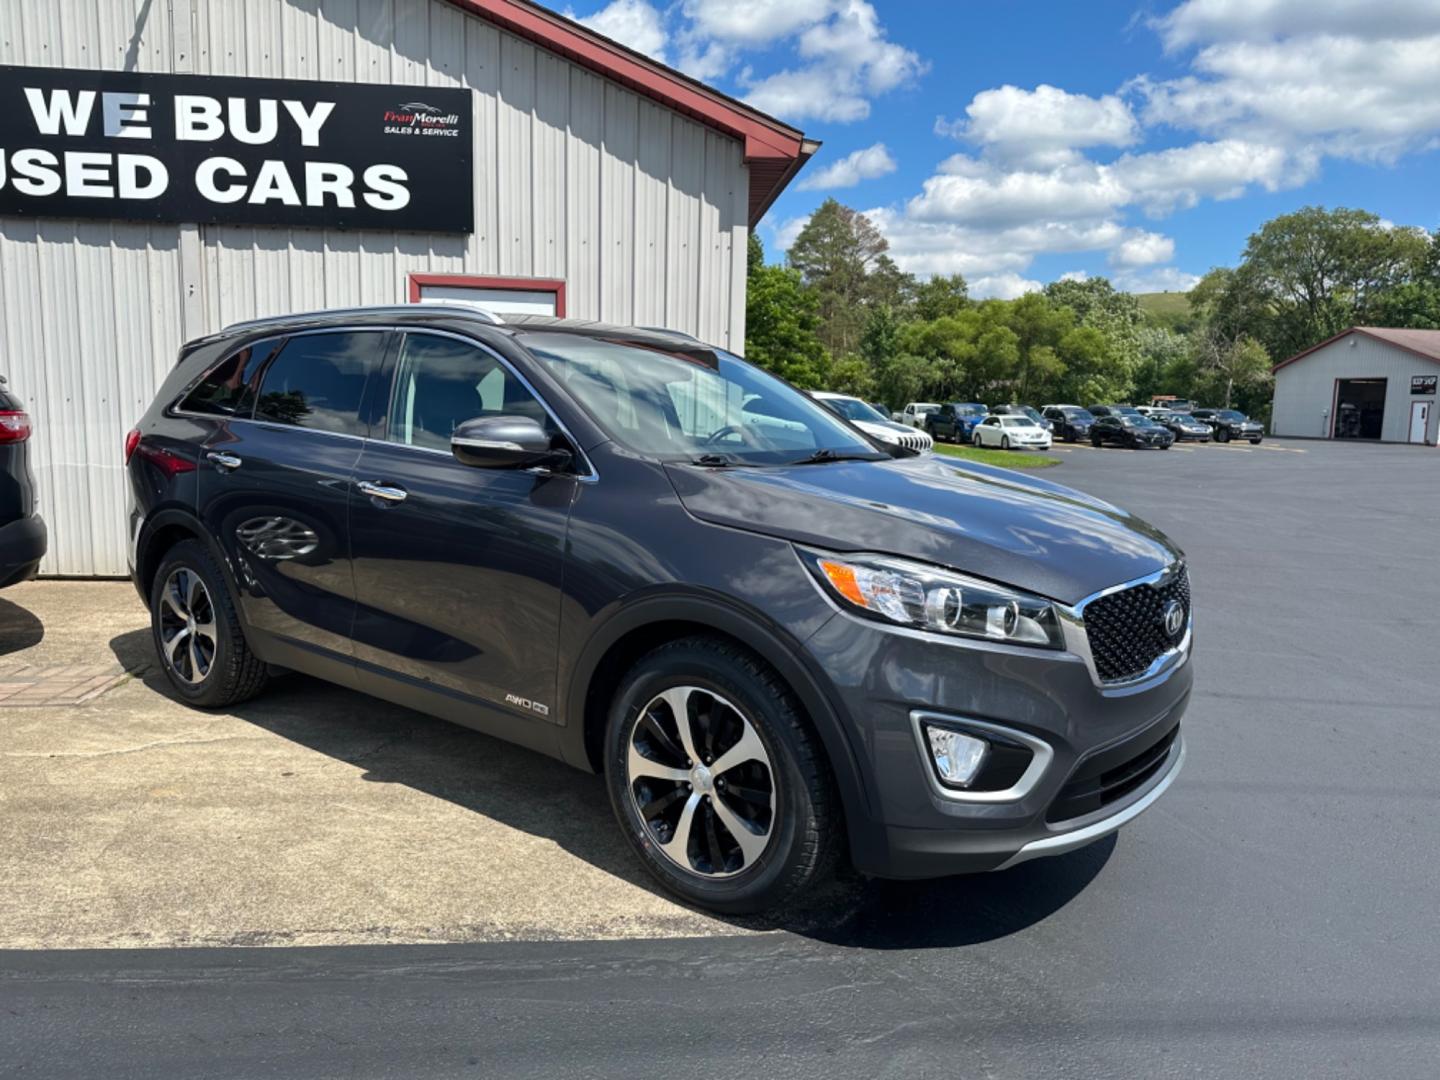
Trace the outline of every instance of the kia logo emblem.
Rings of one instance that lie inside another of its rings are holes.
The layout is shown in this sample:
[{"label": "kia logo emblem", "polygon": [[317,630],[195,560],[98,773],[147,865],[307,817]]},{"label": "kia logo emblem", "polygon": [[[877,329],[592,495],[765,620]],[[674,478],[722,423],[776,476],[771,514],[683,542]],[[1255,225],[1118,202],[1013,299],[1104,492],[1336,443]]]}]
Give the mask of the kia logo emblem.
[{"label": "kia logo emblem", "polygon": [[1185,613],[1183,605],[1177,600],[1172,599],[1165,606],[1162,613],[1163,624],[1166,634],[1173,639],[1179,637],[1184,627]]}]

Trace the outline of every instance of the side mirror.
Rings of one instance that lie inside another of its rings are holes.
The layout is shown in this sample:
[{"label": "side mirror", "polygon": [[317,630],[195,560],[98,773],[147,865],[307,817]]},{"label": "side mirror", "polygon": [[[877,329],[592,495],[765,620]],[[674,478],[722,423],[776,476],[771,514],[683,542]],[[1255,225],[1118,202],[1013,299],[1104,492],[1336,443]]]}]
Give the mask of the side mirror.
[{"label": "side mirror", "polygon": [[453,433],[451,443],[452,453],[460,463],[477,468],[508,469],[557,466],[570,460],[568,451],[552,449],[550,438],[534,418],[523,416],[500,415],[476,418],[461,423]]}]

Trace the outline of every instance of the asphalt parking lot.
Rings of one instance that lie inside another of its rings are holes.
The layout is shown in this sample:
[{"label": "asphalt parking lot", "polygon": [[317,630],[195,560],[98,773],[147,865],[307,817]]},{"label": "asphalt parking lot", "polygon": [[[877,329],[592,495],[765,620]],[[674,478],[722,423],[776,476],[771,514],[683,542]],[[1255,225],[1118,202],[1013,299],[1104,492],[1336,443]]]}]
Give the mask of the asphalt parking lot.
[{"label": "asphalt parking lot", "polygon": [[1058,447],[1063,464],[1043,474],[1127,506],[1169,532],[1189,553],[1197,607],[1196,694],[1186,721],[1187,768],[1165,799],[1120,835],[1074,854],[983,877],[924,883],[853,883],[822,917],[802,924],[736,924],[689,912],[651,891],[613,830],[599,781],[472,733],[297,677],[233,714],[197,714],[167,699],[149,664],[143,613],[126,584],[38,583],[0,594],[0,688],[33,671],[83,664],[134,674],[78,706],[0,704],[0,949],[0,1075],[637,1075],[705,1070],[792,1076],[1183,1077],[1433,1077],[1440,1054],[1440,896],[1436,699],[1440,456],[1431,448],[1268,441],[1260,446],[1189,446],[1167,452]]}]

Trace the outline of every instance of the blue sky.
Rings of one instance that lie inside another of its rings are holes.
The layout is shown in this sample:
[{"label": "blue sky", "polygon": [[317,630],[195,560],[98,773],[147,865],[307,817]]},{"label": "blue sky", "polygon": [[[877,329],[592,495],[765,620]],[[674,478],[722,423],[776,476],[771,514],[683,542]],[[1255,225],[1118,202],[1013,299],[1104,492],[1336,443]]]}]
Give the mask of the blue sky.
[{"label": "blue sky", "polygon": [[762,222],[761,236],[776,259],[810,211],[829,195],[872,215],[902,267],[920,274],[962,271],[978,295],[1013,296],[1067,274],[1103,275],[1134,291],[1187,287],[1208,268],[1235,263],[1249,234],[1269,217],[1309,204],[1363,207],[1398,225],[1440,226],[1440,0],[1156,0],[1149,5],[1091,0],[576,0],[556,8],[800,127],[825,146]]}]

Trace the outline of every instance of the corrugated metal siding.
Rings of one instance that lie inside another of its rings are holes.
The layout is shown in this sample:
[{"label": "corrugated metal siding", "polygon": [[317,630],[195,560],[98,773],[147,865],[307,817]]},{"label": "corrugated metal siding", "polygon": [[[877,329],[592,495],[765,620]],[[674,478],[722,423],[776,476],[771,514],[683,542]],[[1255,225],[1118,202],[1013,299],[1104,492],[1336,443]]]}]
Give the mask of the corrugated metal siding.
[{"label": "corrugated metal siding", "polygon": [[[1436,400],[1410,396],[1411,376],[1440,374],[1439,365],[1366,334],[1350,334],[1277,371],[1271,423],[1273,434],[1309,437],[1328,437],[1332,425],[1336,379],[1384,378],[1388,379],[1381,439],[1403,443],[1409,440],[1410,408],[1412,401]],[[1440,410],[1432,406],[1427,441],[1435,443],[1440,420]]]},{"label": "corrugated metal siding", "polygon": [[0,366],[35,417],[34,461],[52,547],[41,570],[49,574],[124,574],[124,501],[120,449],[124,433],[145,408],[182,342],[240,319],[323,307],[404,301],[409,271],[565,278],[570,316],[673,327],[737,350],[743,346],[748,181],[739,144],[437,0],[5,0],[0,5],[0,63],[471,87],[475,93],[476,226],[473,235],[97,223],[0,218]]}]

